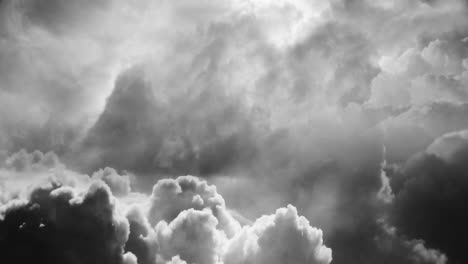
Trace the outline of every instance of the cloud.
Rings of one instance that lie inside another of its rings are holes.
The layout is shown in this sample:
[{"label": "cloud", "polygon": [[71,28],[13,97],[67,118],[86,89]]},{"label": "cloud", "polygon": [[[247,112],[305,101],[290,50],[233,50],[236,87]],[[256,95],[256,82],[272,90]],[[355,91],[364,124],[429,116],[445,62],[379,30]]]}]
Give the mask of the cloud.
[{"label": "cloud", "polygon": [[225,206],[225,202],[221,195],[218,194],[215,186],[209,185],[195,177],[187,176],[181,176],[174,180],[170,179],[165,179],[161,180],[153,187],[153,191],[151,197],[151,205],[148,217],[150,223],[154,224],[160,221],[172,222],[182,211],[192,208],[198,210],[209,209],[213,214],[218,222],[215,226],[223,230],[230,238],[241,228],[235,219],[230,215]]},{"label": "cloud", "polygon": [[[121,202],[137,204],[126,212],[130,233],[124,249],[126,262],[152,263],[157,262],[186,262],[222,254],[216,250],[197,257],[189,246],[173,240],[185,233],[185,228],[172,223],[181,215],[180,223],[196,218],[195,229],[215,219],[218,223],[214,230],[207,228],[199,235],[224,233],[229,241],[240,229],[233,211],[253,219],[291,202],[315,225],[325,230],[325,243],[334,249],[334,263],[375,262],[411,255],[420,247],[416,239],[425,239],[429,253],[439,249],[450,257],[454,255],[425,237],[412,234],[405,225],[407,214],[403,213],[395,237],[382,231],[376,220],[389,212],[387,207],[407,205],[404,190],[408,189],[408,202],[413,200],[412,178],[426,180],[426,176],[404,176],[415,163],[416,172],[434,159],[433,166],[459,174],[464,154],[463,137],[449,135],[431,144],[437,138],[447,133],[467,128],[467,40],[466,0],[435,1],[349,1],[341,0],[319,1],[228,1],[125,1],[115,0],[74,2],[30,0],[16,2],[6,0],[0,6],[0,155],[7,157],[0,172],[1,204],[17,198],[28,201],[29,191],[40,182],[51,180],[75,189],[87,188],[92,181],[103,181]],[[168,240],[162,252],[154,227],[162,220],[175,235],[159,236]],[[216,183],[224,198],[213,188],[189,177],[158,181],[163,178],[187,174],[198,175]],[[384,204],[377,198],[380,189],[388,192],[391,186],[396,202]],[[374,241],[376,237],[392,243],[397,246],[383,249]],[[421,161],[411,156],[428,148]],[[390,178],[390,185],[381,189],[385,174]],[[382,160],[381,147],[386,147],[387,156]],[[427,187],[431,198],[435,187]],[[263,257],[251,255],[245,261]],[[147,195],[135,191],[152,192]],[[36,149],[42,152],[27,153]]]},{"label": "cloud", "polygon": [[[146,166],[137,166],[129,154],[122,160],[109,153],[114,149],[104,144],[102,137],[97,136],[95,154],[99,158],[89,171],[106,166],[116,167],[123,160],[122,169],[150,168],[172,174],[189,173],[219,173],[240,160],[245,163],[256,149],[249,149],[258,134],[249,132],[254,116],[243,112],[257,111],[262,114],[261,126],[288,123],[290,115],[302,120],[308,118],[311,111],[323,115],[352,103],[367,103],[376,107],[424,104],[440,100],[464,102],[466,98],[462,88],[466,82],[464,28],[467,24],[464,1],[395,1],[391,3],[380,1],[280,1],[276,3],[257,1],[203,1],[195,5],[184,1],[131,3],[117,0],[71,3],[29,0],[18,3],[7,1],[2,5],[3,35],[4,42],[0,52],[8,63],[3,74],[4,92],[1,141],[4,148],[15,151],[22,147],[60,153],[68,152],[79,141],[102,112],[102,120],[112,119],[110,112],[120,113],[115,107],[103,111],[106,96],[110,94],[117,75],[140,63],[147,64],[149,69],[146,75],[155,96],[179,107],[158,109],[167,120],[157,126],[176,124],[197,113],[194,123],[225,128],[212,143],[202,136],[217,134],[208,129],[189,129],[175,125],[177,132],[173,138],[151,125],[155,115],[140,117],[148,124],[139,131],[128,130],[128,140],[134,133],[144,137],[160,136],[159,140],[141,139],[152,146],[144,148],[141,141],[127,143],[127,153],[151,153],[133,158]],[[226,115],[233,115],[230,127],[222,122]],[[100,124],[102,132],[120,130]],[[26,113],[18,108],[22,104],[33,105]],[[133,126],[123,115],[119,124]],[[131,101],[125,100],[121,109],[130,109]],[[193,98],[196,94],[204,96],[203,103]],[[143,114],[134,109],[127,117]],[[212,149],[227,149],[225,156]],[[140,100],[142,105],[154,105],[151,101]],[[231,108],[248,108],[238,113]],[[35,45],[30,45],[30,39],[35,39]],[[154,111],[151,106],[147,106],[149,113]]]},{"label": "cloud", "polygon": [[424,240],[428,246],[439,249],[446,254],[449,260],[454,263],[463,263],[466,259],[463,248],[463,238],[458,235],[465,232],[464,223],[467,219],[464,206],[468,198],[466,195],[468,186],[466,178],[466,156],[468,143],[466,139],[466,130],[455,133],[450,133],[439,138],[424,152],[414,156],[404,167],[396,171],[392,179],[395,192],[394,204],[389,218],[400,231],[410,237]]},{"label": "cloud", "polygon": [[421,106],[415,106],[410,108],[397,116],[389,118],[383,121],[381,125],[385,130],[385,144],[387,148],[387,154],[390,163],[400,163],[404,162],[414,154],[424,150],[435,140],[439,137],[449,132],[461,130],[467,128],[466,123],[466,114],[468,111],[468,105],[465,103],[435,102]]},{"label": "cloud", "polygon": [[[141,173],[156,172],[163,174],[193,173],[198,172],[208,174],[216,172],[239,159],[247,159],[240,154],[248,154],[254,150],[249,150],[248,125],[247,120],[228,98],[220,92],[213,90],[208,90],[200,94],[193,94],[191,98],[183,98],[191,95],[185,93],[169,95],[166,102],[155,94],[155,88],[147,78],[140,66],[125,72],[119,77],[114,91],[107,101],[106,109],[97,122],[90,130],[83,144],[81,156],[82,160],[81,167],[85,166],[94,169],[105,164],[120,168],[133,170]],[[175,109],[173,103],[184,102],[178,105]]]},{"label": "cloud", "polygon": [[98,16],[103,14],[106,9],[110,7],[113,1],[108,0],[90,1],[86,0],[72,3],[60,1],[47,2],[40,0],[28,0],[17,4],[28,20],[28,22],[34,25],[43,27],[55,34],[66,34],[71,32],[75,32],[79,29],[85,28],[90,31],[89,24],[95,22]]},{"label": "cloud", "polygon": [[307,219],[303,217],[298,216],[296,208],[291,205],[286,208],[278,209],[275,214],[259,218],[250,226],[245,227],[229,242],[225,260],[225,264],[238,263],[329,263],[332,261],[331,250],[323,245],[321,230],[311,227]]},{"label": "cloud", "polygon": [[176,256],[172,258],[171,261],[167,262],[169,264],[185,264],[188,263],[180,259],[180,257]]},{"label": "cloud", "polygon": [[448,163],[454,163],[462,162],[467,146],[468,142],[468,130],[463,130],[445,134],[438,138],[430,145],[428,147],[426,153],[434,155]]},{"label": "cloud", "polygon": [[156,257],[158,250],[158,242],[154,239],[155,235],[154,231],[141,207],[136,206],[132,206],[126,214],[127,220],[128,218],[130,228],[130,232],[129,237],[125,245],[125,251],[133,254],[137,256],[138,262],[140,264],[151,264],[156,262]]},{"label": "cloud", "polygon": [[463,41],[465,35],[454,33],[449,33],[438,36],[434,36],[417,48],[412,48],[402,53],[399,57],[392,59],[388,58],[384,65],[384,71],[372,80],[373,97],[369,99],[371,104],[382,105],[386,104],[399,106],[414,105],[419,105],[436,101],[462,102],[466,102],[467,96],[463,88],[466,84],[466,64],[464,60],[468,53],[465,43]]},{"label": "cloud", "polygon": [[29,263],[33,261],[44,262],[79,263],[123,263],[123,247],[128,236],[128,223],[125,217],[116,208],[116,202],[112,196],[109,189],[105,184],[97,182],[90,186],[86,192],[77,195],[71,187],[60,187],[53,184],[49,187],[35,189],[31,194],[27,202],[19,205],[12,202],[2,210],[0,225],[0,242],[2,250],[2,258],[9,262],[22,263]]},{"label": "cloud", "polygon": [[[380,233],[375,237],[377,246],[383,254],[383,257],[388,261],[392,263],[416,263],[420,264],[424,263],[431,264],[445,264],[448,260],[446,255],[437,250],[433,249],[427,248],[423,240],[408,239],[403,236],[399,235],[395,227],[388,224],[385,219],[379,219]],[[377,261],[380,258],[376,258]]]},{"label": "cloud", "polygon": [[[27,263],[31,261],[71,263],[123,263],[128,264],[185,263],[223,263],[231,258],[227,256],[240,248],[248,248],[255,255],[245,256],[247,262],[252,258],[262,262],[272,262],[271,250],[265,245],[271,241],[291,241],[287,247],[282,249],[291,254],[302,254],[294,257],[301,261],[306,260],[315,263],[329,263],[331,259],[331,250],[323,245],[322,231],[312,227],[304,217],[298,216],[296,208],[292,206],[278,210],[276,214],[258,219],[251,226],[245,225],[241,231],[240,225],[225,207],[224,200],[216,191],[216,187],[198,178],[191,176],[182,176],[175,179],[160,180],[155,186],[152,196],[139,195],[139,202],[135,203],[130,197],[136,193],[128,192],[114,196],[111,191],[113,181],[106,180],[106,176],[118,177],[113,169],[108,168],[96,172],[84,185],[69,185],[67,181],[50,177],[45,181],[32,185],[24,198],[13,197],[0,205],[0,244],[4,259],[17,263]],[[10,173],[9,177],[17,176]],[[69,177],[77,176],[72,173]]]},{"label": "cloud", "polygon": [[[100,119],[88,135],[90,152],[85,151],[85,157],[89,157],[92,162],[114,163],[118,166],[134,168],[147,171],[146,175],[141,175],[137,180],[155,181],[166,173],[174,176],[178,171],[185,172],[199,171],[201,175],[212,177],[228,172],[246,179],[247,186],[239,186],[226,195],[234,208],[254,218],[287,203],[295,204],[320,226],[331,232],[338,230],[333,241],[337,244],[343,234],[357,236],[352,230],[358,225],[366,226],[373,221],[375,206],[367,204],[374,199],[380,183],[376,174],[380,161],[379,132],[372,129],[361,136],[362,129],[354,122],[366,123],[358,106],[346,108],[337,114],[331,113],[330,119],[317,117],[309,121],[319,126],[310,127],[300,122],[288,128],[261,129],[251,119],[253,113],[245,110],[240,103],[240,111],[232,108],[237,99],[218,95],[219,91],[206,89],[203,97],[190,97],[193,90],[187,90],[183,87],[175,87],[172,92],[159,94],[161,88],[154,85],[148,72],[153,72],[153,68],[147,69],[143,66],[129,70],[121,75]],[[214,207],[204,197],[202,205],[197,205],[196,195],[185,191],[183,185],[170,183],[174,197],[168,209],[161,209],[161,204],[155,211],[160,213],[168,211],[172,216],[164,217],[159,216],[152,224],[163,219],[169,222],[184,209]],[[353,214],[360,206],[367,213],[356,222],[344,220],[347,214]],[[160,192],[169,187],[153,190],[154,198]],[[212,175],[204,164],[216,169]],[[180,101],[188,104],[175,106],[171,103]],[[356,193],[356,186],[362,185],[362,192]],[[348,130],[356,130],[356,134],[349,135]],[[346,115],[345,120],[339,120],[340,114]],[[159,116],[153,117],[152,112],[159,112]],[[242,200],[234,197],[251,197]],[[359,155],[347,155],[359,151]],[[242,201],[233,204],[233,199]],[[291,194],[290,189],[298,190]],[[363,245],[355,243],[356,248]]]},{"label": "cloud", "polygon": [[179,255],[183,259],[189,263],[204,263],[211,264],[218,263],[222,250],[222,246],[225,242],[226,238],[224,233],[217,231],[216,227],[219,223],[210,211],[202,211],[191,209],[183,211],[172,221],[168,225],[165,221],[158,223],[155,227],[160,248],[160,253],[164,259],[170,259],[175,256]]},{"label": "cloud", "polygon": [[[60,1],[49,2],[38,0],[24,1],[3,1],[0,10],[2,25],[0,31],[1,45],[0,43],[1,72],[2,84],[0,85],[1,107],[0,123],[2,127],[2,137],[1,148],[14,151],[24,148],[29,150],[54,151],[61,154],[69,150],[74,142],[86,129],[99,107],[99,100],[102,100],[102,91],[112,74],[112,49],[102,49],[102,43],[85,29],[83,25],[88,24],[88,29],[97,28],[96,16],[94,9],[98,6],[88,1],[73,4]],[[83,30],[87,34],[76,35],[77,29]]]},{"label": "cloud", "polygon": [[29,153],[23,149],[8,157],[4,162],[6,168],[13,169],[17,171],[38,171],[50,169],[64,166],[60,161],[57,155],[53,152],[42,153],[41,151],[36,151]]},{"label": "cloud", "polygon": [[[150,264],[171,262],[204,263],[287,263],[331,263],[331,250],[323,244],[332,245],[338,264],[348,259],[369,263],[382,259],[402,263],[445,263],[445,256],[433,248],[430,239],[426,243],[406,237],[390,228],[375,222],[379,215],[378,207],[369,204],[369,199],[376,202],[380,184],[378,174],[380,164],[376,163],[375,173],[368,172],[368,180],[374,179],[375,183],[360,181],[370,190],[360,191],[362,198],[348,191],[355,185],[344,184],[340,189],[346,200],[363,199],[359,207],[354,202],[346,204],[339,200],[337,217],[351,217],[350,211],[344,208],[360,208],[361,219],[355,222],[343,219],[340,224],[328,229],[329,236],[323,237],[320,229],[311,226],[306,218],[299,215],[294,205],[279,209],[273,215],[265,215],[253,221],[245,221],[241,224],[226,206],[224,199],[213,185],[193,176],[182,176],[175,179],[164,179],[157,182],[151,195],[138,195],[130,190],[113,196],[111,191],[127,184],[112,186],[118,175],[115,170],[108,168],[98,171],[86,180],[80,175],[67,170],[61,171],[82,184],[77,184],[65,177],[49,177],[44,181],[30,187],[25,198],[11,197],[1,206],[3,231],[0,241],[12,247],[19,247],[23,244],[11,243],[12,239],[27,239],[38,240],[42,247],[29,249],[21,258],[58,258],[67,264],[72,258],[78,263],[87,263],[94,260],[75,256],[94,256],[104,262],[109,261],[128,263]],[[16,177],[18,173],[14,167],[10,167],[8,177]],[[33,173],[23,177],[41,177],[40,170]],[[359,244],[351,245],[343,241],[355,241],[356,237],[360,237]],[[100,246],[88,242],[83,246],[81,238],[99,243]],[[361,233],[356,227],[365,228],[369,233]],[[29,230],[25,236],[16,232]],[[82,235],[68,243],[77,233]],[[127,183],[125,177],[116,183]],[[99,254],[93,254],[97,247],[101,250]],[[331,171],[340,172],[337,168],[331,167]],[[32,154],[22,152],[24,157]],[[42,233],[43,229],[53,233]],[[65,255],[59,252],[73,252]],[[354,255],[348,250],[355,250]],[[111,180],[105,180],[111,175]],[[359,177],[350,180],[363,179]]]},{"label": "cloud", "polygon": [[128,252],[123,255],[123,263],[126,264],[136,264],[138,263],[137,260],[136,256],[133,253],[129,252]]},{"label": "cloud", "polygon": [[65,166],[54,152],[43,153],[39,151],[27,152],[24,149],[10,155],[4,155],[3,159],[0,159],[0,204],[4,203],[14,198],[23,199],[27,199],[31,191],[35,189],[38,185],[47,185],[52,182],[63,185],[82,188],[88,186],[90,183],[88,176],[69,170]]},{"label": "cloud", "polygon": [[[183,45],[172,45],[163,48],[159,56],[150,56],[141,64],[120,74],[100,118],[87,135],[83,145],[83,157],[94,157],[83,160],[81,168],[92,170],[106,165],[122,169],[139,170],[140,174],[155,172],[164,175],[192,174],[203,175],[219,174],[240,166],[248,166],[271,136],[292,125],[289,116],[297,116],[297,129],[305,129],[312,123],[323,133],[329,133],[326,118],[330,118],[333,125],[342,118],[347,119],[345,107],[352,103],[364,103],[369,95],[369,85],[372,79],[379,71],[374,59],[375,51],[366,35],[352,27],[347,27],[338,19],[322,20],[317,10],[301,2],[282,1],[277,4],[263,4],[251,2],[252,8],[236,5],[223,16],[213,17],[208,26],[197,20],[199,28],[198,40],[194,42],[191,28],[183,25],[184,17],[173,26],[183,28]],[[191,9],[190,5],[176,4],[174,8]],[[322,134],[317,132],[308,138],[319,138]],[[275,20],[286,13],[287,19]],[[242,47],[234,43],[246,43]],[[167,59],[175,62],[168,65]],[[177,43],[181,40],[168,39]]]},{"label": "cloud", "polygon": [[125,196],[129,194],[131,190],[130,181],[130,177],[127,175],[119,175],[116,170],[112,168],[107,167],[97,171],[93,173],[92,178],[101,180],[107,184],[111,189],[113,194],[117,196]]}]

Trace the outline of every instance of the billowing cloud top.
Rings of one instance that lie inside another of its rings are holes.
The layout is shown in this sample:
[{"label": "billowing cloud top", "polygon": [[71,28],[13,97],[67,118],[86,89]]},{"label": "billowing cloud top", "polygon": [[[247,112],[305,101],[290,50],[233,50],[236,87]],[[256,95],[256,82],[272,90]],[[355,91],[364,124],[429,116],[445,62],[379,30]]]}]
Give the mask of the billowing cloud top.
[{"label": "billowing cloud top", "polygon": [[[59,178],[49,179],[40,184],[30,184],[26,198],[16,198],[6,201],[0,205],[0,246],[3,260],[14,263],[27,263],[34,261],[43,263],[229,263],[331,263],[331,250],[323,245],[322,231],[311,226],[305,218],[298,215],[296,208],[290,205],[286,208],[278,209],[276,214],[261,217],[252,224],[242,226],[227,210],[222,197],[216,191],[215,187],[198,178],[191,176],[182,176],[174,180],[168,179],[159,181],[154,187],[153,194],[149,196],[126,192],[125,196],[138,195],[138,200],[132,200],[114,196],[110,187],[116,183],[106,181],[106,171],[116,172],[108,168],[86,179],[83,187],[73,186]],[[278,249],[272,249],[273,243],[277,244]],[[291,244],[282,244],[287,239]],[[121,188],[116,188],[122,196]],[[11,174],[5,177],[17,177]]]}]

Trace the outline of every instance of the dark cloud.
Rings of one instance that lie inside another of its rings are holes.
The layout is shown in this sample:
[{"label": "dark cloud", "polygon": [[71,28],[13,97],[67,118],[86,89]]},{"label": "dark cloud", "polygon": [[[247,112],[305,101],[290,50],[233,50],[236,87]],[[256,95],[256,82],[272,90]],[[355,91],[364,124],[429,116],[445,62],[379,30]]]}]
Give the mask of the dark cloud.
[{"label": "dark cloud", "polygon": [[154,85],[146,76],[142,67],[132,69],[122,74],[117,81],[112,95],[108,98],[105,110],[96,123],[90,130],[82,145],[83,164],[89,168],[96,169],[106,164],[121,169],[127,169],[142,173],[155,172],[172,175],[192,173],[207,175],[217,172],[241,160],[248,161],[249,155],[254,152],[253,146],[250,142],[249,125],[242,113],[227,96],[215,90],[206,90],[199,94],[188,91],[177,94],[164,100],[154,94]]},{"label": "dark cloud", "polygon": [[137,207],[132,207],[128,212],[126,216],[129,222],[129,230],[130,232],[129,237],[125,245],[125,252],[132,252],[137,258],[139,264],[152,264],[156,262],[156,255],[158,251],[158,246],[156,242],[151,242],[148,238],[152,230],[148,220],[143,212]]},{"label": "dark cloud", "polygon": [[42,26],[55,33],[62,34],[67,33],[76,32],[77,28],[84,27],[85,24],[89,24],[93,22],[92,20],[97,19],[98,15],[103,12],[111,6],[113,0],[107,0],[89,1],[91,0],[73,1],[74,2],[59,0],[48,1],[42,0],[29,0],[23,2],[20,6],[25,16],[30,21],[27,21],[36,26]]},{"label": "dark cloud", "polygon": [[430,264],[443,264],[447,263],[447,256],[437,250],[428,248],[423,240],[408,239],[403,236],[397,234],[397,228],[388,225],[383,219],[379,219],[378,223],[380,228],[375,237],[375,242],[379,251],[380,251],[381,255],[374,255],[375,261],[383,259],[389,263],[416,263],[421,264],[425,263]]},{"label": "dark cloud", "polygon": [[123,263],[123,247],[128,235],[128,221],[116,211],[114,201],[107,186],[97,183],[93,183],[87,192],[79,196],[74,193],[72,189],[55,185],[48,187],[35,189],[27,202],[20,204],[13,203],[2,211],[2,219],[0,223],[0,246],[2,253],[2,259],[8,262],[21,263],[39,262],[44,263]]},{"label": "dark cloud", "polygon": [[[396,194],[390,219],[401,232],[411,237],[425,240],[428,246],[439,249],[446,254],[450,263],[464,263],[467,259],[464,253],[463,236],[467,231],[464,224],[467,220],[466,207],[468,185],[466,173],[467,169],[466,163],[467,151],[466,131],[447,135],[439,139],[424,152],[415,156],[401,169],[394,173],[395,182],[393,188]],[[457,144],[452,144],[453,140],[457,140]]]}]

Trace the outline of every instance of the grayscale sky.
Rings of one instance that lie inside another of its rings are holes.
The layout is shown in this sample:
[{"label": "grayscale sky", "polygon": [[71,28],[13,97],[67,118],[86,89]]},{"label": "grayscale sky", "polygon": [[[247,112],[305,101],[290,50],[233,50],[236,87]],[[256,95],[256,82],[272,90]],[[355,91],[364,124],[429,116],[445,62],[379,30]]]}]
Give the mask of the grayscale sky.
[{"label": "grayscale sky", "polygon": [[0,0],[0,263],[123,264],[467,264],[468,210],[468,0]]}]

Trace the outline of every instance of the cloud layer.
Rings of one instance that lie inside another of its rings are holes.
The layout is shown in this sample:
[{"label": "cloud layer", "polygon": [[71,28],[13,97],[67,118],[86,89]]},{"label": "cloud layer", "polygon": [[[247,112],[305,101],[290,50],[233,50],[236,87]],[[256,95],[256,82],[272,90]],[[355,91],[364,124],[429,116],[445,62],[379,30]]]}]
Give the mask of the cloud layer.
[{"label": "cloud layer", "polygon": [[[62,180],[56,171],[49,171],[50,175],[40,183],[23,186],[27,191],[26,196],[9,199],[0,204],[0,247],[4,261],[19,263],[41,262],[64,263],[188,263],[281,263],[285,261],[293,263],[331,263],[331,250],[323,244],[322,231],[311,226],[305,218],[298,215],[296,208],[290,205],[286,208],[278,209],[275,214],[261,217],[251,224],[243,225],[227,210],[222,196],[218,194],[215,187],[198,178],[191,176],[182,176],[175,179],[160,180],[154,187],[152,196],[132,192],[122,193],[122,188],[112,188],[107,185],[115,186],[115,178],[121,177],[113,169],[108,168],[97,172],[91,177],[79,179],[83,185],[78,185]],[[4,177],[18,177],[12,173]],[[28,175],[25,177],[40,177],[40,175]],[[277,249],[271,248],[275,240]],[[112,195],[115,189],[120,196]],[[113,181],[108,181],[109,175],[113,176]],[[284,240],[291,242],[283,245]]]},{"label": "cloud layer", "polygon": [[[0,201],[5,211],[2,247],[14,256],[25,239],[55,249],[41,257],[58,261],[148,263],[260,263],[269,262],[328,263],[332,257],[322,242],[321,228],[325,244],[333,250],[333,263],[465,263],[462,238],[465,230],[466,130],[468,126],[468,6],[465,0],[328,0],[267,0],[137,1],[111,0],[87,1],[0,0]],[[77,214],[76,218],[56,218],[55,213]],[[75,233],[84,234],[76,243],[66,243]],[[107,250],[92,254],[98,240]],[[107,215],[95,214],[96,206],[107,209]],[[86,251],[97,259],[74,256]],[[29,248],[30,255],[40,254],[39,248]],[[54,225],[41,230],[42,220]],[[200,178],[177,176],[194,174]],[[88,235],[92,241],[82,246]]]}]

